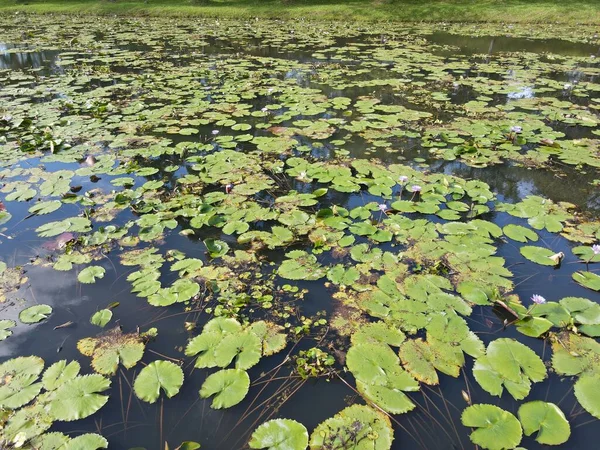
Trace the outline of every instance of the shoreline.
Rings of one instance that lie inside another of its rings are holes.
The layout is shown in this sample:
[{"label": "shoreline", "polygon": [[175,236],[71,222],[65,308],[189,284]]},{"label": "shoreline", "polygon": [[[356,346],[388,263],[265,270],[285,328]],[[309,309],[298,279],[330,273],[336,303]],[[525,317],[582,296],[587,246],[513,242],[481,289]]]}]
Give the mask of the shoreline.
[{"label": "shoreline", "polygon": [[17,2],[13,0],[0,0],[0,13],[8,14],[14,13],[94,15],[114,15],[136,17],[150,17],[248,19],[252,18],[294,20],[304,19],[324,21],[389,22],[455,22],[508,23],[538,25],[600,25],[600,1],[593,0],[565,3],[540,0],[534,1],[517,0],[509,1],[490,0],[476,4],[467,0],[435,0],[428,2],[413,0],[393,2],[373,2],[361,0],[341,3],[323,3],[316,0],[293,1],[269,0],[262,2],[248,0],[226,1],[213,1],[202,4],[189,0],[183,3],[170,0],[128,1],[84,0],[43,2],[39,1]]}]

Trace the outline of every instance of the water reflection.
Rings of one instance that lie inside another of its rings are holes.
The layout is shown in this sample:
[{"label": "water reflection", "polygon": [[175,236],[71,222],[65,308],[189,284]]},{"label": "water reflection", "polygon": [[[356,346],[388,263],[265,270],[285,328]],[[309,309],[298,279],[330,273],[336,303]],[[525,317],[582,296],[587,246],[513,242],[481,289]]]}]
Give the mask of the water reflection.
[{"label": "water reflection", "polygon": [[0,43],[0,70],[18,70],[22,69],[29,70],[33,70],[45,68],[48,73],[57,71],[57,67],[52,68],[61,51],[55,50],[39,50],[22,48],[18,46],[4,43]]}]

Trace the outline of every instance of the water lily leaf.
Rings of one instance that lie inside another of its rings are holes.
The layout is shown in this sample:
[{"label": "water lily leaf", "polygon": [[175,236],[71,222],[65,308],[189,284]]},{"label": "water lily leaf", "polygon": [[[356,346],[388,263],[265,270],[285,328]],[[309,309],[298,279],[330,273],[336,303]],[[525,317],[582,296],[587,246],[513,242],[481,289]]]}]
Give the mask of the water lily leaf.
[{"label": "water lily leaf", "polygon": [[228,252],[229,248],[228,244],[223,241],[215,239],[205,239],[204,243],[208,251],[211,258],[216,258],[224,255]]},{"label": "water lily leaf", "polygon": [[275,419],[266,422],[259,426],[253,433],[248,446],[253,449],[284,450],[305,450],[308,445],[308,432],[305,426],[293,420],[287,419]]},{"label": "water lily leaf", "polygon": [[165,392],[166,396],[170,398],[177,394],[183,384],[184,376],[182,369],[177,365],[172,362],[160,360],[154,361],[142,369],[142,370],[136,378],[134,384],[134,390],[138,398],[149,403],[153,403],[158,399],[161,389]]},{"label": "water lily leaf", "polygon": [[78,275],[78,280],[82,283],[90,284],[95,282],[97,278],[98,279],[102,279],[105,274],[105,269],[100,266],[90,266],[83,269]]},{"label": "water lily leaf", "polygon": [[565,327],[569,323],[571,316],[569,312],[565,307],[560,304],[556,302],[547,302],[545,303],[536,305],[535,308],[531,309],[530,314],[536,317],[542,317],[550,321],[554,326],[561,327]]},{"label": "water lily leaf", "polygon": [[0,320],[0,341],[4,341],[7,337],[11,336],[13,332],[9,329],[16,326],[16,322],[12,320],[8,319],[4,319]]},{"label": "water lily leaf", "polygon": [[3,380],[0,386],[0,408],[16,409],[28,403],[37,396],[42,387],[42,383],[36,381],[44,366],[44,362],[41,358],[33,356],[27,357],[19,357],[12,359],[0,364],[0,380]]},{"label": "water lily leaf", "polygon": [[503,233],[508,237],[516,241],[526,243],[529,241],[537,242],[538,238],[537,233],[530,229],[519,225],[511,224],[507,224],[503,229]]},{"label": "water lily leaf", "polygon": [[23,310],[19,313],[19,320],[23,323],[27,324],[31,324],[39,322],[45,319],[52,313],[52,308],[48,305],[43,304],[39,305],[35,305],[27,308]]},{"label": "water lily leaf", "polygon": [[434,385],[439,384],[439,377],[436,370],[451,376],[457,377],[461,368],[464,363],[464,356],[461,348],[429,337],[427,341],[420,339],[407,340],[402,346],[400,350],[400,357],[406,370],[418,380],[427,384]]},{"label": "water lily leaf", "polygon": [[214,396],[211,407],[215,409],[219,409],[228,408],[237,404],[242,401],[248,392],[250,384],[250,378],[245,370],[237,369],[224,369],[212,374],[206,379],[201,388],[199,393],[201,398],[206,398]]},{"label": "water lily leaf", "polygon": [[553,251],[545,248],[534,246],[524,246],[520,248],[520,252],[524,257],[533,262],[542,265],[551,266],[555,266],[556,262],[549,257],[553,256],[555,254]]},{"label": "water lily leaf", "polygon": [[258,321],[252,323],[248,328],[248,330],[257,336],[262,343],[262,356],[269,356],[279,352],[285,348],[287,344],[287,334],[281,332],[284,331],[284,327],[278,325],[271,322],[263,321]]},{"label": "water lily leaf", "polygon": [[390,450],[393,439],[393,432],[389,418],[381,413],[367,406],[361,405],[352,405],[318,425],[310,436],[310,449],[314,450],[328,448],[360,450]]},{"label": "water lily leaf", "polygon": [[49,214],[57,210],[61,207],[62,203],[58,200],[53,200],[51,201],[39,202],[30,207],[28,211],[29,213],[34,214],[40,215]]},{"label": "water lily leaf", "polygon": [[496,450],[510,449],[514,448],[521,442],[522,436],[522,429],[520,423],[514,415],[493,405],[483,404],[478,404],[467,407],[462,413],[461,420],[464,426],[476,428],[470,435],[471,441],[485,449]]},{"label": "water lily leaf", "polygon": [[72,361],[68,363],[66,360],[61,360],[51,365],[44,373],[42,379],[43,387],[48,391],[55,390],[66,382],[73,379],[79,375],[80,365],[77,361]]},{"label": "water lily leaf", "polygon": [[232,318],[218,317],[207,322],[203,329],[201,334],[195,337],[188,342],[185,351],[186,356],[194,356],[198,355],[195,365],[198,368],[218,367],[218,363],[216,359],[215,350],[221,343],[224,337],[228,334],[232,334],[236,335],[242,332],[242,327],[238,321]]},{"label": "water lily leaf", "polygon": [[597,387],[600,380],[600,344],[593,339],[575,334],[567,330],[552,336],[552,367],[558,374],[569,376],[580,375],[575,385],[575,395],[581,405],[591,414],[595,417],[600,418],[600,398]]},{"label": "water lily leaf", "polygon": [[559,301],[559,303],[575,321],[576,323],[584,325],[596,325],[600,324],[600,305],[586,298],[576,297],[565,297]]},{"label": "water lily leaf", "polygon": [[76,437],[69,440],[66,444],[64,450],[95,450],[99,449],[108,448],[108,441],[104,437],[94,433],[88,433]]},{"label": "water lily leaf", "polygon": [[235,359],[235,367],[238,369],[246,370],[252,367],[258,363],[262,354],[262,345],[261,341],[257,335],[249,331],[245,331],[240,333],[231,333],[224,336],[219,344],[215,349],[215,361],[219,367],[226,367]]},{"label": "water lily leaf", "polygon": [[113,375],[116,373],[119,363],[128,369],[134,367],[143,355],[145,347],[145,337],[137,333],[133,333],[123,334],[119,326],[118,326],[94,338],[85,338],[78,341],[77,346],[78,350],[83,354],[92,358],[92,366],[96,372],[106,375]]},{"label": "water lily leaf", "polygon": [[394,327],[390,326],[382,321],[365,324],[361,326],[351,337],[352,344],[371,343],[384,343],[399,348],[406,338],[405,334],[401,331]]},{"label": "water lily leaf", "polygon": [[587,263],[594,262],[600,262],[600,253],[596,254],[591,246],[579,246],[573,248],[572,251],[574,254],[579,256],[582,261]]},{"label": "water lily leaf", "polygon": [[97,450],[103,448],[108,448],[108,441],[103,437],[97,434],[91,433],[84,434],[71,439],[62,433],[55,432],[51,433],[46,433],[37,437],[31,441],[32,448],[48,450]]},{"label": "water lily leaf", "polygon": [[93,314],[89,322],[97,326],[102,327],[106,326],[113,316],[113,312],[109,309],[102,309]]},{"label": "water lily leaf", "polygon": [[388,373],[391,373],[400,368],[399,364],[399,360],[395,353],[386,345],[382,345],[373,343],[364,343],[351,346],[346,356],[346,363],[349,369],[357,379],[373,384],[386,384]]},{"label": "water lily leaf", "polygon": [[564,443],[569,439],[571,432],[569,423],[565,417],[564,413],[554,404],[541,401],[534,401],[523,404],[518,411],[518,416],[526,436],[530,436],[537,431],[536,441],[542,444],[551,445],[559,445]]},{"label": "water lily leaf", "polygon": [[191,441],[184,441],[174,450],[198,450],[201,446],[197,442]]},{"label": "water lily leaf", "polygon": [[596,418],[600,418],[600,393],[598,389],[598,383],[600,383],[600,375],[596,374],[584,374],[579,377],[574,386],[574,390],[576,398],[583,408]]},{"label": "water lily leaf", "polygon": [[518,320],[515,324],[518,331],[527,336],[532,337],[539,337],[546,332],[552,328],[553,324],[551,321],[546,319],[542,317],[535,317],[527,316],[522,319]]},{"label": "water lily leaf", "polygon": [[572,278],[578,283],[585,287],[596,291],[600,291],[600,275],[590,272],[585,271],[573,272]]},{"label": "water lily leaf", "polygon": [[31,439],[41,434],[49,428],[50,428],[53,422],[53,418],[46,410],[46,406],[35,402],[33,405],[22,408],[18,410],[8,418],[7,422],[3,428],[3,438],[10,442],[21,445]]},{"label": "water lily leaf", "polygon": [[326,271],[317,261],[316,257],[303,251],[293,251],[286,254],[289,259],[283,261],[279,267],[277,273],[283,278],[294,280],[317,280],[325,276]]},{"label": "water lily leaf", "polygon": [[31,442],[32,448],[46,449],[51,450],[58,450],[65,447],[65,446],[69,441],[69,437],[62,433],[56,432],[50,433],[45,433],[40,436],[35,437]]},{"label": "water lily leaf", "polygon": [[110,388],[110,380],[98,374],[79,376],[62,384],[54,393],[51,400],[49,412],[56,420],[71,421],[81,419],[90,416],[101,408],[108,400],[108,396],[99,394]]},{"label": "water lily leaf", "polygon": [[466,300],[472,303],[479,305],[487,305],[490,303],[489,298],[490,293],[488,291],[487,287],[481,283],[477,283],[469,281],[462,281],[457,287],[457,292]]},{"label": "water lily leaf", "polygon": [[486,355],[476,359],[473,369],[473,374],[477,382],[489,393],[496,396],[501,396],[504,386],[514,398],[519,400],[525,398],[529,393],[532,382],[541,382],[546,376],[546,368],[539,356],[525,345],[511,339],[501,338],[493,341],[489,344]]}]

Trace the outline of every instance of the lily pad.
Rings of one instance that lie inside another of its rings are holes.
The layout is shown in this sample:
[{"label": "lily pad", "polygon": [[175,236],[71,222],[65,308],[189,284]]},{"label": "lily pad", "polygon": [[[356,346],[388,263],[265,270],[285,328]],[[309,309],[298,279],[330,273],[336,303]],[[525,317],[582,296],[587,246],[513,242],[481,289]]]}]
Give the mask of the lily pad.
[{"label": "lily pad", "polygon": [[259,426],[253,433],[248,446],[253,449],[284,450],[305,450],[308,445],[308,431],[303,425],[293,420],[287,419],[275,419],[266,422]]},{"label": "lily pad", "polygon": [[477,382],[489,393],[496,396],[501,396],[505,387],[515,399],[519,400],[526,397],[530,391],[532,382],[540,382],[546,378],[546,368],[543,362],[535,352],[523,344],[511,339],[501,338],[493,341],[489,344],[486,355],[477,358],[473,367],[473,374]]},{"label": "lily pad", "polygon": [[112,311],[109,309],[102,309],[93,314],[90,319],[90,323],[97,326],[102,327],[106,326],[111,319],[113,315]]},{"label": "lily pad", "polygon": [[600,291],[600,275],[590,272],[581,271],[573,273],[572,278],[578,283],[585,287],[596,291]]},{"label": "lily pad", "polygon": [[[393,439],[393,432],[389,418],[381,413],[367,406],[361,405],[353,405],[341,411],[333,417],[326,420],[317,426],[311,435],[309,444],[311,450],[327,448],[334,448],[360,450],[390,450]],[[351,441],[351,448],[347,445]]]},{"label": "lily pad", "polygon": [[92,366],[96,372],[106,375],[114,375],[120,362],[126,368],[133,368],[141,359],[144,353],[146,337],[141,334],[135,333],[123,334],[119,326],[118,326],[94,338],[85,338],[77,342],[77,349],[83,354],[92,358]]},{"label": "lily pad", "polygon": [[555,253],[553,251],[542,247],[532,246],[524,246],[520,248],[520,252],[524,257],[533,262],[537,264],[548,266],[555,266],[556,262],[549,257],[553,256]]},{"label": "lily pad", "polygon": [[250,378],[245,370],[237,369],[224,369],[212,374],[206,379],[201,388],[199,393],[201,398],[206,398],[214,396],[211,407],[217,409],[229,408],[241,402],[247,394],[250,386]]},{"label": "lily pad", "polygon": [[565,443],[569,439],[571,432],[570,426],[564,414],[556,404],[540,401],[534,401],[523,404],[518,411],[518,416],[523,428],[525,435],[529,436],[538,431],[536,441],[542,444],[549,445],[559,445]]},{"label": "lily pad", "polygon": [[19,314],[19,319],[22,323],[29,324],[37,323],[47,318],[52,312],[52,307],[48,305],[42,304],[29,307],[23,310]]},{"label": "lily pad", "polygon": [[98,279],[104,278],[105,272],[105,268],[98,266],[89,266],[82,270],[78,275],[78,280],[82,283],[89,284],[94,283]]},{"label": "lily pad", "polygon": [[476,428],[470,435],[471,441],[485,449],[496,450],[510,449],[514,448],[521,442],[522,436],[522,429],[520,423],[514,415],[494,405],[482,404],[478,404],[467,407],[462,413],[461,420],[464,426]]},{"label": "lily pad", "polygon": [[507,224],[503,229],[503,233],[508,237],[519,242],[525,243],[529,241],[533,241],[534,242],[538,240],[538,236],[536,232],[528,228],[519,225],[511,224]]},{"label": "lily pad", "polygon": [[9,329],[16,326],[16,322],[12,320],[8,319],[4,319],[0,320],[0,341],[4,341],[7,337],[11,336],[13,332]]},{"label": "lily pad", "polygon": [[158,399],[161,389],[165,392],[166,396],[170,398],[177,394],[183,384],[184,376],[182,369],[177,365],[172,362],[160,360],[155,361],[144,367],[135,380],[133,387],[138,398],[149,403],[153,403]]}]

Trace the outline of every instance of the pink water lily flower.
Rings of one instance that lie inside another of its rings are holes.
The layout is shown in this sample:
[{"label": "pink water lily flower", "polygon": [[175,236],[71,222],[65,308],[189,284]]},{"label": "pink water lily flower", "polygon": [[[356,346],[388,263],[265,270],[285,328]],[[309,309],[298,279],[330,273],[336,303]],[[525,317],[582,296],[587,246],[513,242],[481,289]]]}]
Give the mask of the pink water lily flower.
[{"label": "pink water lily flower", "polygon": [[399,182],[402,183],[406,183],[408,181],[408,177],[403,175],[399,177]]},{"label": "pink water lily flower", "polygon": [[388,207],[386,204],[380,204],[379,203],[378,208],[380,211],[385,213],[389,208]]},{"label": "pink water lily flower", "polygon": [[217,129],[211,131],[212,135],[216,135],[219,134],[219,130],[215,130]]},{"label": "pink water lily flower", "polygon": [[594,254],[595,255],[596,255],[600,254],[600,244],[596,244],[592,246],[592,250]]},{"label": "pink water lily flower", "polygon": [[421,192],[422,188],[422,187],[418,185],[414,185],[411,187],[411,191],[415,193],[417,192]]}]

